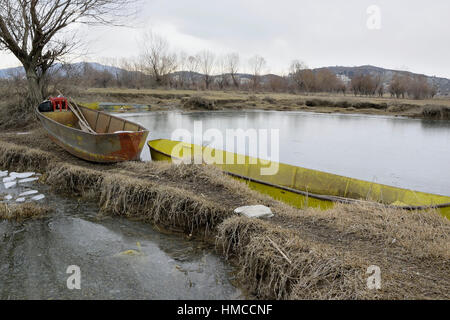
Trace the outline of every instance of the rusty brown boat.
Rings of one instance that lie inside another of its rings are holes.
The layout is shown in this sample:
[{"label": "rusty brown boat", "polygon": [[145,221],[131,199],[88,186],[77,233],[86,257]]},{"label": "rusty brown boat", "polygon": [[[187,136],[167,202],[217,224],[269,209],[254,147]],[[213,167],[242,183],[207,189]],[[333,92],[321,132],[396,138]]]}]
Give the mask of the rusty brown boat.
[{"label": "rusty brown boat", "polygon": [[[99,163],[110,163],[134,160],[140,160],[140,155],[146,141],[149,131],[145,128],[133,122],[113,116],[103,112],[76,105],[75,109],[66,99],[61,99],[62,103],[58,106],[56,99],[52,99],[35,108],[37,116],[53,141],[58,145],[76,157],[89,161]],[[45,103],[50,107],[45,108]]]}]

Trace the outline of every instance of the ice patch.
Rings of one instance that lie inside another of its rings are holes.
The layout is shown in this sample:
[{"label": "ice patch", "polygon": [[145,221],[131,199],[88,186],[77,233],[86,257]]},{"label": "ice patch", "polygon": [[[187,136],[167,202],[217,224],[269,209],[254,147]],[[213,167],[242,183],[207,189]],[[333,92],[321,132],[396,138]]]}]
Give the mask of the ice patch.
[{"label": "ice patch", "polygon": [[30,200],[37,201],[41,200],[45,198],[45,196],[46,195],[40,194],[32,198],[30,198],[32,199]]},{"label": "ice patch", "polygon": [[32,182],[39,180],[39,178],[28,178],[26,179],[22,179],[18,181],[20,183],[18,184]]},{"label": "ice patch", "polygon": [[11,177],[14,177],[18,179],[22,179],[29,178],[35,175],[35,173],[33,172],[16,173],[15,173],[15,172],[10,174]]},{"label": "ice patch", "polygon": [[10,195],[8,195],[4,197],[4,200],[8,201],[13,199],[14,198]]},{"label": "ice patch", "polygon": [[21,203],[25,202],[26,199],[23,197],[22,198],[18,198],[16,201],[16,202]]},{"label": "ice patch", "polygon": [[15,181],[17,179],[14,177],[6,177],[8,178],[3,178],[3,183],[7,183]]},{"label": "ice patch", "polygon": [[0,178],[8,176],[8,171],[0,171]]},{"label": "ice patch", "polygon": [[11,182],[4,183],[5,190],[6,189],[8,189],[16,186],[17,184],[17,182],[15,181]]},{"label": "ice patch", "polygon": [[37,194],[40,193],[36,190],[29,190],[31,191],[24,192],[20,194],[19,193],[19,197],[23,197]]}]

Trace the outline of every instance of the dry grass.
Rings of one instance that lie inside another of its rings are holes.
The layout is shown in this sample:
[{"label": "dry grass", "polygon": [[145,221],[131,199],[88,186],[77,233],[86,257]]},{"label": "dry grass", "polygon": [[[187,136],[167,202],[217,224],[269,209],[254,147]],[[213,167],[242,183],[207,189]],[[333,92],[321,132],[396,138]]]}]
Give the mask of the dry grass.
[{"label": "dry grass", "polygon": [[28,219],[32,219],[43,218],[51,210],[48,208],[43,206],[39,206],[33,203],[15,204],[9,205],[5,203],[0,203],[0,219],[12,220],[23,221]]},{"label": "dry grass", "polygon": [[238,275],[243,283],[247,285],[247,289],[261,298],[266,299],[353,299],[364,298],[364,283],[361,270],[353,257],[339,256],[338,252],[332,250],[326,244],[316,243],[303,239],[293,230],[279,228],[271,223],[257,220],[250,220],[240,217],[226,220],[219,228],[219,242],[225,244],[226,255],[230,258],[230,251],[237,258],[241,267]]},{"label": "dry grass", "polygon": [[188,109],[192,109],[199,110],[197,109],[210,110],[217,110],[216,103],[214,100],[207,99],[207,98],[195,95],[183,101],[183,108]]},{"label": "dry grass", "polygon": [[[329,211],[306,210],[301,212],[283,205],[275,207],[276,217],[269,222],[237,217],[226,220],[219,228],[218,243],[227,257],[235,259],[240,267],[239,276],[251,292],[262,298],[295,299],[425,299],[430,298],[443,299],[449,297],[450,282],[447,275],[450,270],[450,222],[436,213],[422,212],[410,212],[388,209],[376,211],[369,207],[341,205]],[[382,273],[382,290],[376,291],[368,290],[366,286],[366,270],[371,265],[380,266]]]},{"label": "dry grass", "polygon": [[2,141],[0,141],[0,165],[6,169],[23,170],[28,170],[45,171],[46,168],[51,159],[54,158],[50,153],[41,150],[18,145]]},{"label": "dry grass", "polygon": [[34,125],[36,121],[36,117],[34,113],[34,107],[26,97],[27,95],[26,91],[20,92],[16,92],[15,90],[11,90],[11,88],[0,88],[0,97],[2,97],[0,100],[0,129],[13,129],[24,128],[29,127]]},{"label": "dry grass", "polygon": [[[157,224],[169,228],[175,227],[183,230],[189,234],[201,234],[208,237],[214,232],[217,225],[232,214],[230,207],[211,201],[210,197],[195,193],[187,189],[183,189],[161,183],[144,175],[138,178],[123,174],[121,170],[112,170],[108,172],[102,172],[68,164],[58,166],[49,171],[46,181],[58,191],[63,191],[70,194],[97,199],[103,213],[134,218]],[[151,172],[151,177],[169,171],[167,165],[163,164],[158,169],[158,163],[151,166],[157,170]],[[194,177],[196,170],[184,173],[184,177]],[[182,171],[170,170],[172,178]],[[128,166],[139,167],[137,162]]]},{"label": "dry grass", "polygon": [[225,219],[231,216],[232,211],[191,192],[172,187],[152,183],[119,175],[112,175],[105,179],[100,200],[103,211],[112,214],[142,219],[148,221],[167,227],[173,227],[182,228],[187,234],[203,234],[208,237],[215,232],[215,227]]}]

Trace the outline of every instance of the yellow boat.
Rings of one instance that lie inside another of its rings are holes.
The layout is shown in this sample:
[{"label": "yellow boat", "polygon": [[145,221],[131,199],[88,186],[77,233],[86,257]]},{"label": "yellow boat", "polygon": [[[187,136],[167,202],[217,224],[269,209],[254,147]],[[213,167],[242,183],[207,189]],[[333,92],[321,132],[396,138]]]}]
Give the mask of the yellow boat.
[{"label": "yellow boat", "polygon": [[[248,183],[249,187],[284,202],[299,208],[312,207],[323,209],[328,209],[338,202],[342,203],[371,202],[381,205],[394,207],[409,210],[425,210],[435,208],[444,216],[450,219],[450,197],[421,192],[384,185],[291,165],[263,160],[207,147],[171,140],[160,139],[148,142],[153,161],[182,161],[187,158],[196,163],[208,163],[219,167],[227,174]],[[274,175],[264,175],[262,170],[269,168],[279,168]]]}]

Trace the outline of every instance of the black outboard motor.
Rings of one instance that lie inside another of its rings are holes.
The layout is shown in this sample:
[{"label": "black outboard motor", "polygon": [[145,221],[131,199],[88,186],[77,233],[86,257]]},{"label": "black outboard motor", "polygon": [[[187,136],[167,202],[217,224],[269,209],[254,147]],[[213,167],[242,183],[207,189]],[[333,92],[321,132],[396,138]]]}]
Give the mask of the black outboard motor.
[{"label": "black outboard motor", "polygon": [[38,106],[38,110],[41,112],[54,112],[52,102],[49,100],[47,100],[43,102]]}]

